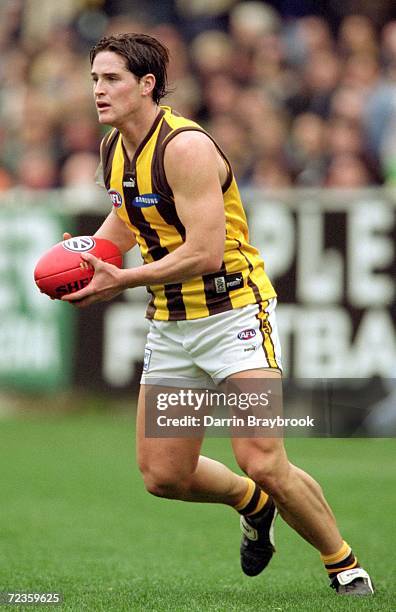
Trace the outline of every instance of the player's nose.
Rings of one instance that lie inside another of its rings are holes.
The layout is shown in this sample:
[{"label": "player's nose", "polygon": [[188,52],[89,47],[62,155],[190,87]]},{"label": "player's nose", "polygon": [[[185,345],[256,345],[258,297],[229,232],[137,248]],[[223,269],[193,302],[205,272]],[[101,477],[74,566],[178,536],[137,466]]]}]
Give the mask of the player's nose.
[{"label": "player's nose", "polygon": [[99,79],[95,82],[94,89],[94,93],[97,100],[98,98],[98,96],[102,95],[105,93],[105,89],[103,80]]}]

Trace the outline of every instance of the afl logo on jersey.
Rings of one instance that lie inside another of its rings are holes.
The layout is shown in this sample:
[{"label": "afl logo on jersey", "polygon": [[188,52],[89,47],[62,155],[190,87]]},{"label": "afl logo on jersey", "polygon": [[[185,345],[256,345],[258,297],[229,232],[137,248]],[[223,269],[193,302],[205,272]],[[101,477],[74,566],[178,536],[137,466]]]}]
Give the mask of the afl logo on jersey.
[{"label": "afl logo on jersey", "polygon": [[116,209],[122,206],[123,200],[121,194],[117,191],[112,189],[108,191],[109,195],[113,205]]},{"label": "afl logo on jersey", "polygon": [[96,244],[94,239],[88,236],[81,236],[79,237],[75,237],[64,241],[62,245],[66,250],[74,252],[85,252],[91,250]]},{"label": "afl logo on jersey", "polygon": [[158,194],[150,193],[146,193],[148,194],[143,194],[135,197],[132,202],[133,205],[140,208],[153,206],[157,205],[160,201],[160,197]]},{"label": "afl logo on jersey", "polygon": [[251,339],[256,336],[256,331],[253,329],[246,329],[238,333],[238,339],[243,340],[247,340]]}]

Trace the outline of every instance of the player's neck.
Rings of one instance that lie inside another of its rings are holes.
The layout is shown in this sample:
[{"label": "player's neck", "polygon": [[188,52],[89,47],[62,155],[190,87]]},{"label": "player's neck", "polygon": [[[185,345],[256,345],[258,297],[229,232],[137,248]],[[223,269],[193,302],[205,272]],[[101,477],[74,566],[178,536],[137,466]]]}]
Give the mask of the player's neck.
[{"label": "player's neck", "polygon": [[134,115],[133,120],[129,121],[118,129],[122,135],[123,144],[126,152],[131,161],[136,150],[149,131],[157,116],[160,111],[160,107],[156,104],[152,104],[147,108],[141,109]]}]

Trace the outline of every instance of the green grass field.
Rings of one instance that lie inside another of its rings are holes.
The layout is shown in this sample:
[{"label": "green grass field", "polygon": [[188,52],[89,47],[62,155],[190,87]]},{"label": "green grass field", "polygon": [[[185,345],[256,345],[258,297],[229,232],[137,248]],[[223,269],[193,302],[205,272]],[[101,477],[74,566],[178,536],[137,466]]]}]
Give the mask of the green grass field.
[{"label": "green grass field", "polygon": [[[238,516],[228,507],[187,504],[154,498],[145,492],[134,459],[134,428],[132,414],[37,416],[27,418],[4,418],[0,422],[1,499],[0,508],[0,591],[9,590],[64,593],[64,605],[45,609],[109,611],[275,611],[396,610],[396,531],[394,527],[396,456],[396,440],[362,440],[296,439],[287,441],[291,459],[319,479],[337,515],[344,537],[353,545],[365,567],[372,573],[377,589],[375,597],[363,600],[337,597],[327,586],[327,580],[317,553],[280,520],[277,524],[277,552],[270,566],[260,577],[249,579],[239,569],[239,536]],[[228,440],[212,438],[205,443],[205,453],[235,467]],[[17,607],[7,609],[32,610],[31,606]]]}]

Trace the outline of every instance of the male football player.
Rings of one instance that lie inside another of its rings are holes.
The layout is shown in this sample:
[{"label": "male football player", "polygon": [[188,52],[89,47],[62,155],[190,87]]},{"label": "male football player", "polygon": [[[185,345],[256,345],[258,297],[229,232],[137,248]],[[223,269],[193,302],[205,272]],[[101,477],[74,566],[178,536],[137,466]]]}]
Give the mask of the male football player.
[{"label": "male football player", "polygon": [[[138,461],[147,490],[154,495],[186,501],[228,504],[239,513],[242,530],[241,561],[243,571],[250,576],[257,575],[267,566],[274,552],[273,527],[277,513],[320,553],[331,583],[338,594],[369,595],[374,591],[369,576],[360,566],[350,546],[342,539],[332,512],[316,480],[288,461],[282,437],[233,437],[233,452],[246,477],[234,473],[224,465],[200,454],[202,437],[149,438],[145,434],[145,387],[159,380],[230,382],[238,387],[251,380],[257,383],[280,382],[281,361],[275,314],[276,294],[266,274],[261,256],[250,243],[246,219],[235,178],[226,156],[210,135],[196,123],[159,104],[166,92],[168,51],[157,39],[143,34],[123,34],[102,39],[90,52],[94,98],[100,124],[113,126],[101,143],[101,179],[113,202],[112,210],[95,235],[114,241],[124,253],[138,244],[144,264],[130,269],[119,269],[88,254],[81,257],[96,270],[88,287],[62,298],[82,308],[99,301],[110,300],[124,290],[145,285],[151,296],[146,315],[150,321],[137,417],[137,445]],[[248,330],[254,341],[254,350],[245,352],[240,333]]]}]

